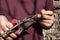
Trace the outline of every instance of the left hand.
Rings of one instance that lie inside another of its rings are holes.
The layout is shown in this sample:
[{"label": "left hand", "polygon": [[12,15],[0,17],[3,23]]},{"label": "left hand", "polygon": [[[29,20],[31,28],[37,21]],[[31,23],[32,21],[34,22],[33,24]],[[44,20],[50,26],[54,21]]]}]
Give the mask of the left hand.
[{"label": "left hand", "polygon": [[[43,17],[40,16],[42,18],[43,18],[41,22],[40,23],[48,28],[50,28],[54,21],[54,19],[53,12],[51,11],[41,10],[42,16]],[[38,16],[38,17],[39,17],[39,16]]]}]

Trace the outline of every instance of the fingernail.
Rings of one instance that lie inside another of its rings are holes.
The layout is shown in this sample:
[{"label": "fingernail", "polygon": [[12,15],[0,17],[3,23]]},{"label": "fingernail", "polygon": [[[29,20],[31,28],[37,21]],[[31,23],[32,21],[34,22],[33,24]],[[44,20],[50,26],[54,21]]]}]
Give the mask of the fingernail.
[{"label": "fingernail", "polygon": [[15,24],[17,20],[15,19],[14,18],[11,22],[13,23],[11,24]]},{"label": "fingernail", "polygon": [[15,31],[15,34],[18,35],[21,33],[19,31]]},{"label": "fingernail", "polygon": [[16,37],[18,36],[13,33],[12,33],[9,35],[13,38],[18,38]]},{"label": "fingernail", "polygon": [[7,37],[6,40],[13,40],[11,37]]},{"label": "fingernail", "polygon": [[37,17],[40,18],[42,16],[39,14],[37,14]]}]

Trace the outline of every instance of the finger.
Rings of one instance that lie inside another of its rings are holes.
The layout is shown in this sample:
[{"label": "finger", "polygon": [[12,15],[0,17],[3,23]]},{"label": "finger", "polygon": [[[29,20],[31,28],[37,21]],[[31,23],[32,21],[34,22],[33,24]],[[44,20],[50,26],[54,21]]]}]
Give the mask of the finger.
[{"label": "finger", "polygon": [[55,18],[53,16],[45,15],[43,15],[44,20],[45,19],[52,20]]},{"label": "finger", "polygon": [[4,40],[1,36],[0,39],[0,40]]},{"label": "finger", "polygon": [[5,32],[9,30],[4,23],[2,26],[1,26],[4,32]]},{"label": "finger", "polygon": [[7,28],[11,29],[13,26],[13,24],[9,22],[8,21],[6,25],[7,27]]},{"label": "finger", "polygon": [[2,37],[6,37],[7,35],[8,34],[4,34],[6,33],[0,28],[0,33]]},{"label": "finger", "polygon": [[51,24],[44,22],[42,22],[40,23],[48,27],[52,25]]},{"label": "finger", "polygon": [[53,12],[51,11],[41,10],[41,13],[44,15],[53,15]]},{"label": "finger", "polygon": [[4,32],[0,27],[0,34],[2,34],[3,36]]},{"label": "finger", "polygon": [[51,24],[53,23],[53,20],[44,20],[41,22]]},{"label": "finger", "polygon": [[11,37],[7,37],[6,40],[13,40]]},{"label": "finger", "polygon": [[8,30],[10,30],[6,27],[5,23],[6,24],[5,22],[1,22],[0,24],[0,28],[5,32]]},{"label": "finger", "polygon": [[52,22],[39,22],[42,24],[48,27],[52,25],[53,24],[53,20]]},{"label": "finger", "polygon": [[12,33],[9,35],[13,38],[17,38],[17,35],[13,33]]}]

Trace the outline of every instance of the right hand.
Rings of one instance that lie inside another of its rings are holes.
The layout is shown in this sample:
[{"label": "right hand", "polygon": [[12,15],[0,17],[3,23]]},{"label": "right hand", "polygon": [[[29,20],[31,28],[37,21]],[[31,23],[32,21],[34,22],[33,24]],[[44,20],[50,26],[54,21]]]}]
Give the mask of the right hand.
[{"label": "right hand", "polygon": [[[5,32],[12,28],[13,26],[14,25],[10,22],[8,20],[5,16],[1,15],[0,16],[0,34],[2,34],[3,36],[4,32]],[[12,38],[10,37],[5,38],[8,40],[12,40]],[[15,36],[17,36],[13,33],[9,34]],[[2,38],[1,40],[3,40]]]}]

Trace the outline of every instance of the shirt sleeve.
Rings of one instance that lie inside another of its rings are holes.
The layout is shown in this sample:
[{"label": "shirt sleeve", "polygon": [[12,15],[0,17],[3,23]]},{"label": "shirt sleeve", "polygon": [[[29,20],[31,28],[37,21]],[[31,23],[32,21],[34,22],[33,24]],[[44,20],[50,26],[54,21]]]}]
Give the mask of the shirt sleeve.
[{"label": "shirt sleeve", "polygon": [[46,2],[45,9],[48,10],[54,10],[53,0],[46,0]]},{"label": "shirt sleeve", "polygon": [[3,15],[7,17],[9,21],[10,20],[13,18],[9,15],[9,13],[8,7],[6,1],[7,0],[0,0],[0,15]]}]

